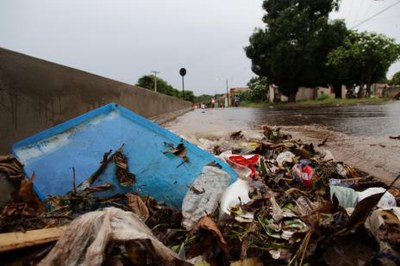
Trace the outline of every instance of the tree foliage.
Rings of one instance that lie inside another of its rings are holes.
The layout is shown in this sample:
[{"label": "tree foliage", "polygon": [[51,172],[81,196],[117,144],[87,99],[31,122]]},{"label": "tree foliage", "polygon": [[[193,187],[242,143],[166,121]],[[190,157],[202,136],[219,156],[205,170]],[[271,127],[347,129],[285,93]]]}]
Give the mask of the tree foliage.
[{"label": "tree foliage", "polygon": [[399,71],[395,73],[389,83],[392,85],[400,85],[400,71]]},{"label": "tree foliage", "polygon": [[[156,77],[157,83],[157,92],[168,95],[172,96],[177,97],[181,96],[179,91],[167,83],[167,82],[160,78]],[[136,85],[150,90],[155,90],[155,77],[152,75],[145,75],[138,79],[138,80]]]},{"label": "tree foliage", "polygon": [[385,78],[387,71],[392,63],[393,63],[400,57],[400,45],[396,44],[394,40],[383,35],[374,33],[351,31],[345,39],[341,46],[331,51],[328,56],[328,66],[335,68],[342,82],[349,85],[357,84],[362,85],[366,84],[368,89],[373,82],[374,83]]},{"label": "tree foliage", "polygon": [[251,100],[255,102],[259,102],[266,101],[267,97],[267,91],[268,85],[267,78],[265,77],[255,77],[251,78],[247,85],[250,89],[249,95]]},{"label": "tree foliage", "polygon": [[[168,84],[167,82],[160,78],[156,77],[157,83],[157,92],[175,97],[183,99],[187,101],[195,102],[196,101],[196,97],[193,92],[194,91],[189,90],[185,90],[184,95],[184,97],[182,97],[182,91],[179,90]],[[143,88],[154,91],[155,89],[155,77],[152,75],[145,75],[141,77],[137,81],[136,85]]]},{"label": "tree foliage", "polygon": [[262,77],[268,77],[269,81],[277,85],[282,93],[294,101],[299,86],[309,86],[324,85],[334,76],[329,74],[330,66],[326,65],[327,55],[329,51],[337,47],[342,43],[347,31],[345,25],[342,21],[329,22],[328,17],[330,12],[338,6],[338,0],[264,0],[263,7],[267,13],[262,19],[266,24],[265,29],[257,29],[250,38],[250,45],[245,48],[246,54],[251,60],[253,72]]},{"label": "tree foliage", "polygon": [[200,103],[206,104],[206,105],[211,102],[211,98],[213,98],[213,96],[212,95],[208,95],[205,94],[201,95],[197,97],[195,97],[195,102]]}]

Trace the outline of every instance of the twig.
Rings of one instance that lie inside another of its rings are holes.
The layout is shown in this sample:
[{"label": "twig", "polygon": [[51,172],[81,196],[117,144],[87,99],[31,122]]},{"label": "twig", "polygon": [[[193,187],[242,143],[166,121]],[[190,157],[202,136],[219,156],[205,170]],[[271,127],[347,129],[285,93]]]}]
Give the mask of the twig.
[{"label": "twig", "polygon": [[46,219],[66,219],[71,220],[75,219],[71,217],[66,215],[54,215],[52,216],[47,216],[39,217],[41,216],[35,217],[33,217],[25,219],[25,221],[39,220]]},{"label": "twig", "polygon": [[73,175],[73,193],[75,196],[76,192],[76,180],[75,169],[76,168],[72,167]]},{"label": "twig", "polygon": [[300,266],[303,264],[304,257],[307,250],[307,249],[312,233],[311,229],[307,234],[303,243],[305,242],[305,246],[304,247],[302,256],[300,262]]},{"label": "twig", "polygon": [[90,187],[98,178],[105,170],[108,165],[112,160],[117,153],[122,151],[123,148],[125,144],[122,144],[120,148],[118,148],[111,156],[107,156],[112,152],[110,151],[108,152],[103,155],[103,159],[99,168],[87,179],[80,184],[78,186],[77,191],[80,192],[81,192],[88,187]]},{"label": "twig", "polygon": [[322,142],[317,145],[319,147],[324,146],[327,141],[329,137],[329,136],[325,138]]}]

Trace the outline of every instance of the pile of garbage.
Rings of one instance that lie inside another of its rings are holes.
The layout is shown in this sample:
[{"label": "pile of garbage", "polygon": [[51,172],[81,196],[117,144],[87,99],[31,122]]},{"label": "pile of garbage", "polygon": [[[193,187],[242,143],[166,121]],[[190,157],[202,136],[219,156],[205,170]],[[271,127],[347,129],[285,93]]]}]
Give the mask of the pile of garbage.
[{"label": "pile of garbage", "polygon": [[[42,203],[34,193],[35,176],[28,178],[24,175],[23,165],[12,156],[0,156],[0,174],[9,179],[16,189],[11,199],[1,210],[0,233],[64,227],[64,232],[48,244],[38,246],[23,258],[24,263],[47,265],[68,264],[99,265],[103,264],[156,265],[296,265],[400,265],[400,247],[400,190],[392,186],[399,176],[389,185],[364,172],[336,160],[329,151],[323,151],[324,141],[317,148],[294,139],[277,128],[264,126],[257,137],[248,138],[239,131],[215,140],[205,140],[196,144],[211,152],[231,166],[240,177],[229,186],[227,174],[217,163],[203,167],[203,172],[188,189],[181,209],[171,207],[137,191],[106,198],[98,198],[93,193],[111,189],[112,184],[93,185],[88,181],[84,187],[74,185],[67,195],[51,195]],[[127,158],[122,147],[116,152],[106,154],[99,168],[99,173],[106,163],[115,163],[120,182],[135,182],[135,175],[129,172],[126,161],[134,158]],[[7,250],[5,262],[12,261],[13,248],[1,249],[4,244],[0,234],[0,251]],[[181,151],[177,156],[186,157]]]}]

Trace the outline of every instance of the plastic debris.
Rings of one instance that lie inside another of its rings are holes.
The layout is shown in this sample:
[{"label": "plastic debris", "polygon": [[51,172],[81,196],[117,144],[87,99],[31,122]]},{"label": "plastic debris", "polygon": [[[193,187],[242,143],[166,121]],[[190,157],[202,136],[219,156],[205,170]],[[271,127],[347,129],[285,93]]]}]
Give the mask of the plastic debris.
[{"label": "plastic debris", "polygon": [[279,167],[283,167],[283,163],[285,162],[292,163],[295,156],[292,152],[288,151],[286,151],[279,154],[276,159],[277,164]]},{"label": "plastic debris", "polygon": [[393,195],[389,192],[385,192],[386,190],[385,188],[379,187],[372,187],[360,192],[357,192],[358,196],[358,201],[360,201],[372,195],[374,195],[380,193],[384,193],[377,205],[377,207],[386,208],[395,207],[396,205],[396,200]]},{"label": "plastic debris", "polygon": [[[225,151],[219,155],[219,158],[228,163],[234,170],[238,175],[239,177],[243,179],[247,179],[251,178],[254,174],[251,168],[245,165],[238,163],[234,160],[229,159],[232,158],[230,157],[237,158],[233,153],[232,155],[232,151]],[[250,155],[248,156],[242,157],[246,159],[253,157]]]},{"label": "plastic debris", "polygon": [[353,208],[357,205],[358,199],[358,195],[356,191],[354,189],[346,187],[330,185],[330,191],[331,199],[333,202],[333,197],[335,197],[339,204],[339,206],[341,206],[345,208]]},{"label": "plastic debris", "polygon": [[294,165],[292,169],[292,176],[298,181],[304,185],[310,188],[312,187],[313,183],[313,179],[314,171],[312,167],[306,162],[299,162]]},{"label": "plastic debris", "polygon": [[233,162],[242,166],[247,166],[251,171],[251,173],[249,177],[252,178],[257,174],[255,168],[254,170],[254,165],[258,163],[259,159],[259,155],[250,155],[246,156],[236,155],[231,155],[233,156],[229,156],[228,160],[231,162]]},{"label": "plastic debris", "polygon": [[223,194],[221,199],[220,212],[220,219],[230,215],[234,216],[237,221],[244,222],[251,222],[254,218],[254,214],[250,212],[246,212],[241,209],[240,206],[249,202],[250,201],[249,194],[251,190],[250,186],[248,182],[239,178],[232,184],[227,188]]},{"label": "plastic debris", "polygon": [[224,171],[215,167],[209,166],[205,166],[202,172],[195,180],[189,189],[183,200],[182,209],[183,220],[182,225],[189,231],[197,222],[200,218],[215,211],[222,195],[228,186],[230,181],[230,176]]},{"label": "plastic debris", "polygon": [[379,249],[381,254],[387,254],[390,261],[385,263],[387,265],[399,265],[400,251],[400,207],[393,207],[389,209],[381,208],[374,210],[371,214],[367,219],[364,226],[368,229],[379,244]]},{"label": "plastic debris", "polygon": [[[354,265],[359,263],[371,265],[397,265],[400,234],[399,225],[400,210],[396,203],[400,200],[400,190],[381,182],[372,176],[342,162],[334,162],[326,153],[315,150],[312,144],[306,144],[294,139],[277,129],[265,128],[250,138],[248,132],[242,131],[243,136],[232,141],[229,134],[208,140],[207,149],[225,160],[240,177],[230,185],[224,183],[220,171],[221,161],[208,160],[193,182],[184,182],[185,198],[181,208],[166,205],[142,194],[141,187],[117,196],[101,198],[97,197],[98,192],[114,189],[110,183],[92,183],[83,189],[76,189],[71,184],[71,191],[65,195],[53,195],[47,199],[45,213],[38,213],[38,209],[28,208],[34,201],[28,196],[25,203],[21,198],[9,203],[1,212],[0,227],[2,231],[58,226],[76,222],[88,212],[114,206],[130,216],[136,214],[135,222],[127,222],[119,215],[110,214],[106,220],[101,215],[91,220],[92,226],[93,238],[86,233],[67,234],[79,242],[62,242],[51,253],[53,264],[78,257],[83,261],[95,254],[91,262],[99,263],[98,254],[103,254],[102,264],[150,264],[167,265],[171,264],[218,265],[304,265]],[[165,149],[172,148],[178,149],[179,141],[164,145],[156,152],[164,158],[177,160],[172,169],[179,171],[185,168],[189,173],[195,158],[190,155],[190,161],[176,168],[183,158],[172,152],[162,153]],[[43,249],[38,247],[40,255],[23,262],[27,264],[37,262],[51,250],[52,246],[46,245]],[[107,236],[103,232],[122,229],[127,239],[117,240],[112,233]],[[292,160],[284,161],[278,166],[277,157],[287,151]],[[134,235],[144,235],[147,240],[131,239],[128,230],[136,230]],[[136,176],[136,182],[141,183],[141,172],[133,169]],[[132,154],[126,153],[127,162],[136,162]],[[186,180],[184,176],[176,175],[173,182]],[[83,235],[87,242],[82,249],[76,250],[82,243]],[[80,226],[75,232],[89,228],[89,224]],[[162,247],[152,241],[153,237],[160,241]],[[9,169],[9,165],[0,165],[0,169]],[[140,222],[145,227],[131,226]],[[253,158],[254,165],[246,163]],[[176,192],[170,189],[168,196]],[[157,186],[164,186],[160,181]],[[24,172],[17,169],[15,173]],[[149,230],[153,236],[149,237]]]},{"label": "plastic debris", "polygon": [[[156,238],[151,231],[138,216],[130,212],[126,212],[116,208],[107,208],[102,211],[96,211],[87,213],[79,217],[72,222],[58,241],[52,251],[38,264],[43,266],[48,265],[100,265],[104,262],[116,257],[126,256],[126,259],[133,264],[140,264],[143,262],[152,261],[152,264],[158,264],[162,262],[166,262],[171,264],[183,261],[173,252]],[[114,254],[122,248],[126,250],[126,254]]]}]

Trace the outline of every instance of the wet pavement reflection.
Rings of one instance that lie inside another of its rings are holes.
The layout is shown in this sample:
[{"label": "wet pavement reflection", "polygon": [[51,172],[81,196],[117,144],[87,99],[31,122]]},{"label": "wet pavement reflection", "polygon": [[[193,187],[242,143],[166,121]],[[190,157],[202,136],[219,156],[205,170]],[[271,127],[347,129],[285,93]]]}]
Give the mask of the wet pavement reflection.
[{"label": "wet pavement reflection", "polygon": [[303,141],[318,144],[323,138],[330,137],[325,147],[334,153],[338,160],[344,161],[385,180],[389,182],[393,178],[400,172],[400,140],[390,140],[389,136],[400,136],[400,100],[380,105],[368,105],[333,107],[319,107],[315,106],[305,107],[289,107],[243,108],[197,109],[186,114],[167,124],[167,128],[183,136],[210,136],[217,132],[229,132],[241,130],[260,129],[260,125],[280,126],[297,138],[301,138]]},{"label": "wet pavement reflection", "polygon": [[177,119],[176,123],[170,124],[171,129],[175,129],[179,132],[203,132],[229,130],[252,129],[257,128],[263,124],[282,126],[321,126],[330,130],[352,135],[361,136],[369,136],[396,135],[400,135],[400,102],[397,101],[381,105],[367,105],[335,107],[281,107],[259,108],[237,108],[215,109],[197,109]]}]

